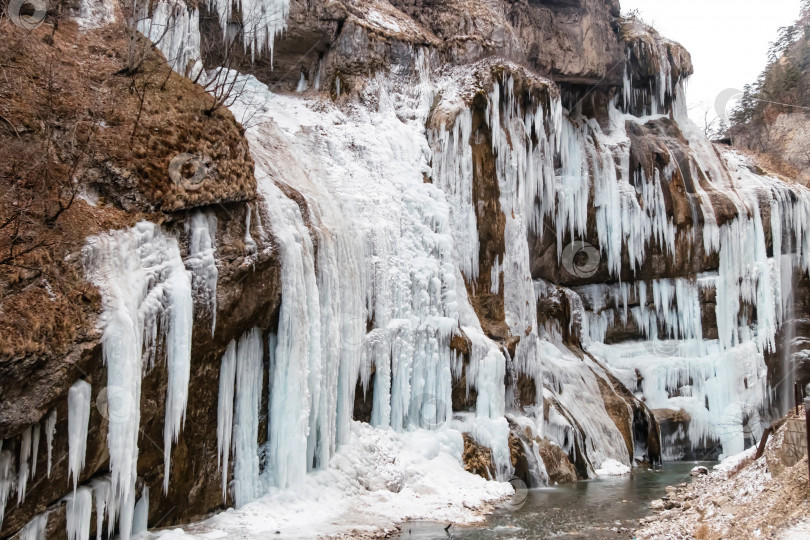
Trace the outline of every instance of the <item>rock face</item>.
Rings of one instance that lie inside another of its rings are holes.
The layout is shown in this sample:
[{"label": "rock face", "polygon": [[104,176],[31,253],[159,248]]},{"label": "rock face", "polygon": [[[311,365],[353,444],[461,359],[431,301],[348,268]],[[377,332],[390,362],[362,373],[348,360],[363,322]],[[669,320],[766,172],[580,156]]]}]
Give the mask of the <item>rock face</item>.
[{"label": "rock face", "polygon": [[[62,202],[75,199],[54,224],[44,222],[41,228],[20,228],[32,245],[45,238],[47,257],[35,251],[11,262],[23,265],[37,264],[40,270],[27,277],[3,265],[2,300],[3,349],[0,364],[0,430],[3,456],[21,456],[27,432],[30,480],[19,505],[14,494],[22,484],[17,477],[22,465],[15,457],[4,470],[1,491],[4,508],[0,537],[12,536],[36,515],[48,510],[48,539],[65,536],[65,504],[61,497],[68,494],[68,390],[78,378],[92,386],[85,466],[77,483],[88,485],[104,476],[110,466],[106,440],[111,417],[106,405],[107,381],[98,317],[102,307],[98,291],[83,279],[82,250],[87,236],[127,227],[144,218],[162,223],[165,230],[180,239],[182,256],[189,261],[191,236],[187,228],[194,212],[203,212],[213,224],[218,272],[216,333],[212,336],[211,304],[199,295],[196,302],[189,387],[194,388],[187,407],[185,427],[175,446],[170,491],[156,503],[168,523],[184,522],[223,506],[216,460],[217,403],[220,359],[228,343],[254,326],[264,329],[276,328],[281,290],[278,260],[271,239],[261,234],[252,161],[240,127],[225,108],[204,116],[199,111],[210,99],[202,88],[168,71],[160,54],[148,57],[143,73],[130,79],[115,74],[126,51],[126,33],[118,24],[83,33],[72,19],[63,19],[50,44],[39,40],[48,33],[41,27],[31,36],[3,20],[2,63],[25,66],[23,73],[41,73],[51,60],[57,63],[51,82],[56,93],[37,77],[23,77],[13,85],[17,94],[4,85],[4,117],[10,121],[0,132],[3,148],[42,148],[49,132],[51,139],[51,173],[56,184],[63,176],[78,183],[78,190],[56,186]],[[162,489],[164,414],[168,380],[164,354],[144,376],[140,406],[139,481],[156,495]],[[182,186],[169,175],[171,157],[185,152],[198,156],[207,173],[201,185]],[[21,183],[1,188],[19,204],[26,202],[25,177],[7,176]],[[139,99],[126,90],[132,85],[146,95],[138,118]],[[27,347],[14,340],[18,325],[28,341]],[[41,126],[36,116],[50,109],[52,115]],[[3,219],[16,216],[3,201]],[[23,218],[36,222],[40,215],[34,209]],[[65,319],[58,327],[47,322],[50,316]],[[252,246],[244,244],[247,232],[259,242]],[[65,13],[78,7],[64,4]],[[41,186],[36,196],[45,200]]]},{"label": "rock face", "polygon": [[[136,484],[139,497],[148,491],[148,526],[183,524],[258,495],[244,491],[246,477],[220,465],[231,447],[227,408],[255,429],[233,447],[234,459],[255,458],[255,477],[282,458],[269,449],[301,442],[297,472],[325,467],[352,419],[402,430],[461,425],[465,469],[485,477],[561,483],[593,476],[603,460],[657,464],[674,449],[712,446],[717,427],[705,418],[719,409],[732,415],[723,448],[736,448],[768,406],[765,353],[770,350],[769,378],[787,346],[800,362],[802,346],[784,335],[783,280],[797,276],[796,299],[807,285],[806,193],[763,176],[740,155],[722,157],[685,122],[681,82],[692,72],[688,52],[634,20],[622,19],[615,0],[293,0],[272,3],[285,9],[257,50],[228,46],[223,31],[249,36],[248,13],[219,13],[208,2],[189,2],[171,13],[200,22],[178,38],[155,44],[179,72],[223,66],[255,76],[224,101],[238,116],[210,104],[224,87],[175,75],[155,52],[144,69],[117,87],[99,74],[121,71],[127,34],[120,22],[82,31],[68,19],[35,30],[33,35],[57,47],[64,63],[74,42],[99,73],[83,74],[85,83],[104,85],[108,103],[154,89],[160,100],[127,101],[129,115],[110,110],[100,135],[110,139],[79,184],[90,192],[80,204],[97,223],[70,236],[69,256],[78,263],[86,237],[150,220],[176,242],[195,291],[186,420],[173,446],[168,492],[163,492],[164,413],[171,384],[166,350],[143,372]],[[36,480],[53,464],[48,480],[29,482],[20,504],[6,503],[0,536],[10,536],[46,510],[48,530],[63,531],[69,481],[68,392],[78,378],[92,384],[86,458],[77,484],[96,487],[110,471],[110,403],[101,327],[107,306],[76,267],[83,318],[60,350],[3,352],[0,423],[0,496],[20,492],[31,438],[39,441]],[[222,406],[228,346],[256,328],[261,338],[256,372],[243,373],[237,385],[255,388],[253,417]],[[215,245],[205,249],[193,232],[200,217]],[[43,452],[44,434],[55,410],[53,452]],[[21,113],[19,106],[0,135],[11,142]],[[293,434],[277,427],[291,417],[304,419]],[[667,337],[700,350],[667,350]],[[191,61],[179,67],[168,51],[180,49]],[[263,104],[245,102],[267,96],[263,84],[276,92]],[[201,169],[208,173],[200,185],[189,180]],[[280,404],[277,383],[292,393]],[[158,20],[161,2],[146,13]],[[739,390],[745,406],[728,397]],[[37,48],[4,55],[34,55]],[[757,249],[742,251],[740,238]]]}]

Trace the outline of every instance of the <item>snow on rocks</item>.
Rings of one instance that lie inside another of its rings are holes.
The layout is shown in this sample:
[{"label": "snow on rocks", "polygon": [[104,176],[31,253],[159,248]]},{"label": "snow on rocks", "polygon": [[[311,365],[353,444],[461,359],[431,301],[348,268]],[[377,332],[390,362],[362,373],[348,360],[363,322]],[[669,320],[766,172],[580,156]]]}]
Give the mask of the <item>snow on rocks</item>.
[{"label": "snow on rocks", "polygon": [[511,495],[514,491],[509,483],[491,482],[465,472],[461,464],[463,442],[461,432],[446,428],[439,431],[417,430],[399,434],[390,429],[379,429],[360,422],[352,422],[349,444],[341,445],[331,460],[328,468],[305,476],[300,483],[287,490],[271,489],[268,494],[238,510],[231,509],[195,525],[151,533],[148,538],[174,539],[179,538],[264,537],[278,533],[284,538],[312,538],[326,536],[348,535],[353,538],[363,535],[382,536],[393,530],[396,523],[407,520],[424,520],[467,523],[483,520],[480,508]]},{"label": "snow on rocks", "polygon": [[621,476],[630,473],[632,468],[614,459],[606,459],[602,464],[600,468],[595,471],[598,476]]},{"label": "snow on rocks", "polygon": [[690,475],[694,477],[701,476],[709,474],[709,471],[707,467],[701,466],[696,466],[690,471]]}]

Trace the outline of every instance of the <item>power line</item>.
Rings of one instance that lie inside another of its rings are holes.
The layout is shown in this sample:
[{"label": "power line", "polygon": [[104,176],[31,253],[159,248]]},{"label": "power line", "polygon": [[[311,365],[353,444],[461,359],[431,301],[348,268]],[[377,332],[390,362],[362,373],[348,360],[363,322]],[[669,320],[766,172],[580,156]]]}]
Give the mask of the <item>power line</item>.
[{"label": "power line", "polygon": [[767,100],[760,98],[749,96],[749,99],[777,105],[789,107],[806,110],[810,111],[810,107],[799,106]]}]

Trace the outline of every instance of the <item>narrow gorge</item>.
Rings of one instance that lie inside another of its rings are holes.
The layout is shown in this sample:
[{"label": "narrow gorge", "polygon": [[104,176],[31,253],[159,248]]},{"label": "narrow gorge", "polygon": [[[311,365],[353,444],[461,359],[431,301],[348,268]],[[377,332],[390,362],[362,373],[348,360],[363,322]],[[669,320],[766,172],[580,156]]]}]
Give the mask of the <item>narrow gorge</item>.
[{"label": "narrow gorge", "polygon": [[0,163],[0,276],[0,538],[258,537],[382,536],[407,519],[468,522],[519,485],[531,488],[567,483],[678,460],[717,460],[758,444],[766,428],[793,405],[794,383],[810,383],[810,189],[742,150],[709,141],[687,114],[685,85],[693,70],[689,52],[633,16],[622,16],[618,0],[109,0],[43,0],[44,12],[0,19]]}]

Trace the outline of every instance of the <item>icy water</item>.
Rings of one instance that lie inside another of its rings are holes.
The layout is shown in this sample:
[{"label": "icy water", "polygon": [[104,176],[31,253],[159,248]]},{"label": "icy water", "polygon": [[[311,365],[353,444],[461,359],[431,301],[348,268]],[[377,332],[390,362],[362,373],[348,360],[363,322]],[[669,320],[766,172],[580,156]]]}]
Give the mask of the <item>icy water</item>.
[{"label": "icy water", "polygon": [[713,466],[715,462],[674,462],[665,464],[660,471],[640,470],[624,477],[608,477],[562,486],[531,490],[518,495],[495,511],[484,523],[469,527],[452,526],[445,532],[446,524],[412,522],[403,524],[398,540],[431,540],[448,538],[470,540],[497,539],[591,538],[632,538],[631,531],[637,520],[650,514],[649,502],[665,495],[666,486],[692,481],[688,472],[697,465]]}]

